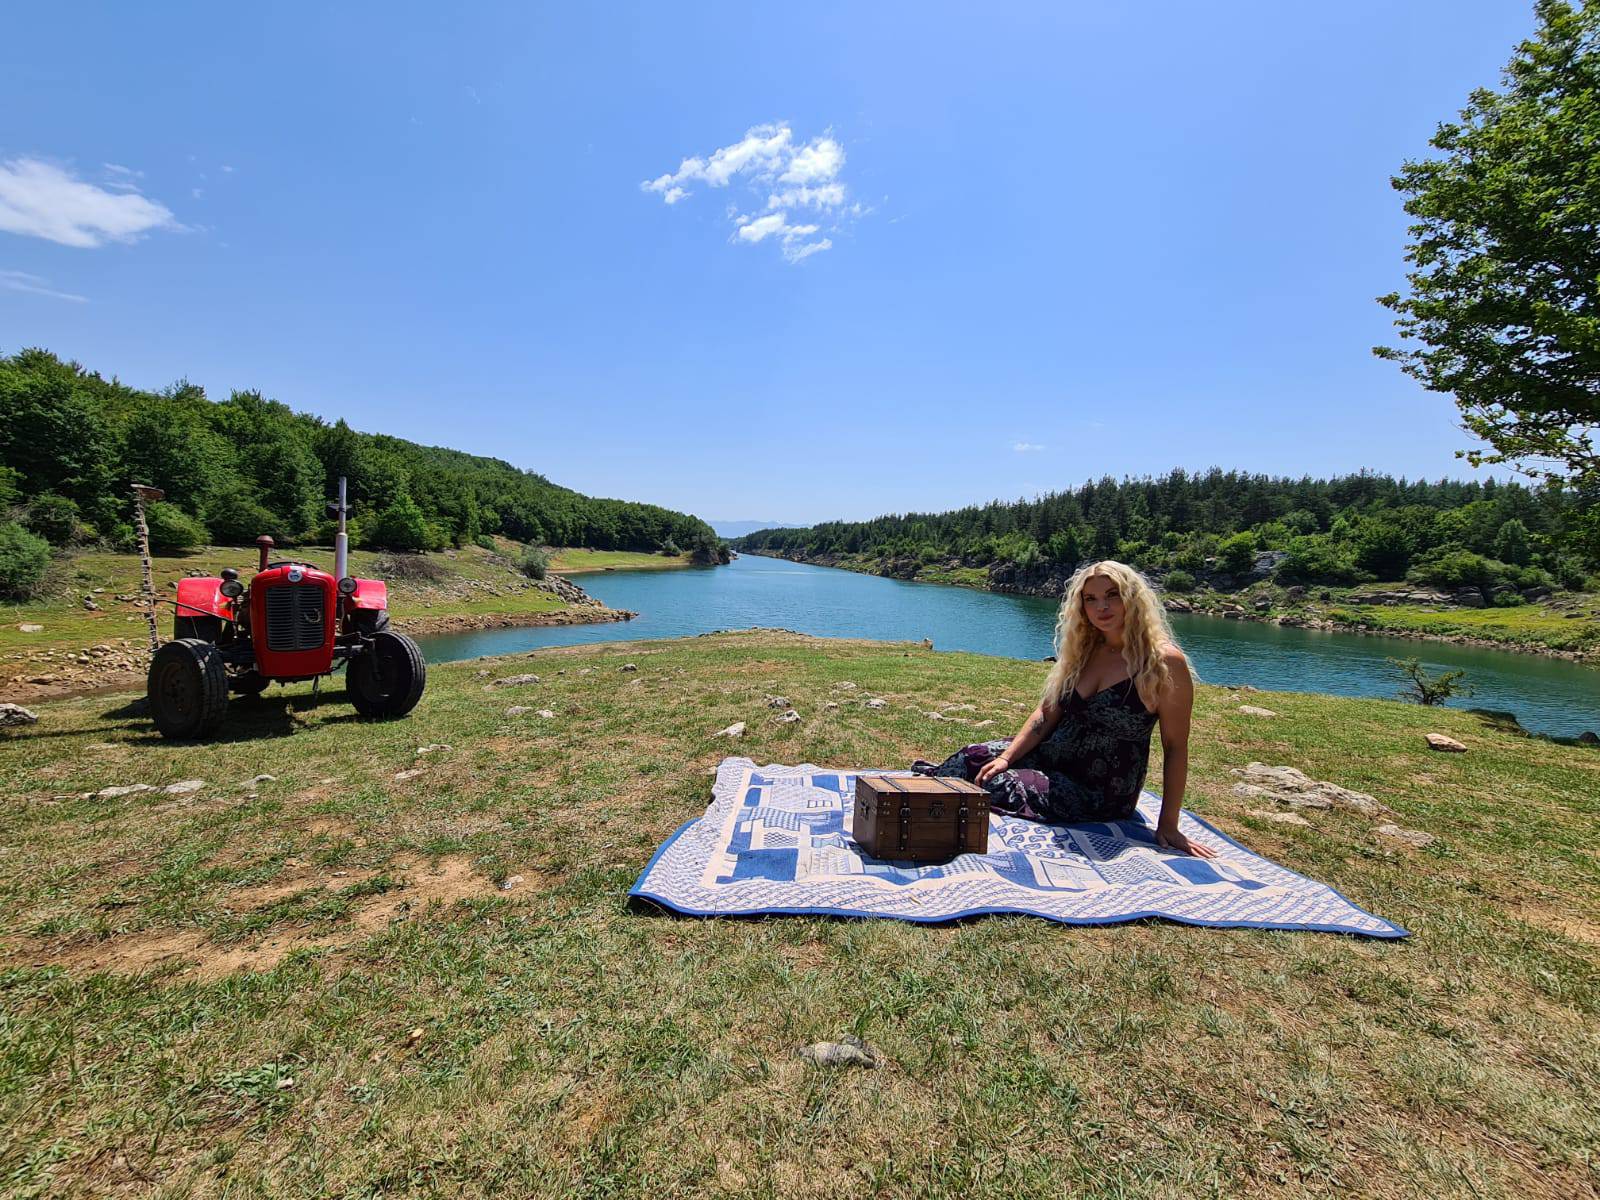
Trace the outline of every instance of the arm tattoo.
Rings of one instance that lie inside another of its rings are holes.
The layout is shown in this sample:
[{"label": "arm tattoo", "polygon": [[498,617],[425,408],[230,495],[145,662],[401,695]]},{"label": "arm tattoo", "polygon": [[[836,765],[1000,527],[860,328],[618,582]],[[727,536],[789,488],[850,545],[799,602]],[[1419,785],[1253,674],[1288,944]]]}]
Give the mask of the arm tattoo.
[{"label": "arm tattoo", "polygon": [[1042,733],[1045,727],[1045,721],[1042,715],[1036,714],[1030,718],[1028,726],[1029,731],[1035,733]]}]

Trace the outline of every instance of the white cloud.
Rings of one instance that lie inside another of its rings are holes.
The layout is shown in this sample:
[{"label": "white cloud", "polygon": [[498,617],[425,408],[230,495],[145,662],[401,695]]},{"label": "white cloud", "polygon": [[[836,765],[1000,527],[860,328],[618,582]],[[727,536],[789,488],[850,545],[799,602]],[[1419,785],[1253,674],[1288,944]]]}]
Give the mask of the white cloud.
[{"label": "white cloud", "polygon": [[153,229],[181,229],[170,209],[139,194],[131,185],[114,192],[77,178],[57,166],[34,159],[21,158],[0,163],[0,230],[50,240],[64,245],[89,248],[111,241],[131,242]]},{"label": "white cloud", "polygon": [[740,203],[728,204],[727,217],[738,230],[732,240],[742,244],[757,244],[775,236],[786,260],[793,263],[832,247],[832,238],[804,241],[821,231],[818,224],[790,224],[788,214],[790,209],[807,209],[828,214],[836,223],[830,228],[837,232],[840,220],[859,218],[867,212],[859,203],[847,207],[848,188],[839,175],[846,160],[843,146],[828,133],[798,144],[787,122],[752,126],[741,140],[704,156],[683,158],[677,170],[640,183],[642,191],[659,195],[672,206],[690,197],[699,188],[727,188],[737,183],[765,215],[755,216],[742,212]]},{"label": "white cloud", "polygon": [[1013,450],[1017,453],[1027,453],[1042,452],[1048,448],[1044,445],[1021,441],[1014,443]]},{"label": "white cloud", "polygon": [[832,183],[815,188],[801,186],[788,189],[780,193],[768,194],[767,208],[809,207],[828,208],[840,206],[845,200],[844,184]]},{"label": "white cloud", "polygon": [[785,172],[780,177],[780,182],[804,185],[834,179],[844,164],[845,156],[842,146],[830,137],[824,136],[814,140],[794,153]]},{"label": "white cloud", "polygon": [[78,303],[88,303],[87,297],[50,288],[43,278],[24,272],[12,270],[0,270],[0,288],[44,296],[56,299]]}]

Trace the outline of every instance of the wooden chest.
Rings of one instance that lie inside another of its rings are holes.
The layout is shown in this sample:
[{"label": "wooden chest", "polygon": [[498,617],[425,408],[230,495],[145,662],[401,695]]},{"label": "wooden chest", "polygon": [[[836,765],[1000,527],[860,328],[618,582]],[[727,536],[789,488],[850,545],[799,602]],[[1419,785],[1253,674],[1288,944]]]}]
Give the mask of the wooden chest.
[{"label": "wooden chest", "polygon": [[988,795],[981,787],[963,780],[920,776],[861,775],[857,777],[852,832],[854,839],[868,854],[881,859],[920,862],[943,862],[963,853],[987,853],[989,829]]}]

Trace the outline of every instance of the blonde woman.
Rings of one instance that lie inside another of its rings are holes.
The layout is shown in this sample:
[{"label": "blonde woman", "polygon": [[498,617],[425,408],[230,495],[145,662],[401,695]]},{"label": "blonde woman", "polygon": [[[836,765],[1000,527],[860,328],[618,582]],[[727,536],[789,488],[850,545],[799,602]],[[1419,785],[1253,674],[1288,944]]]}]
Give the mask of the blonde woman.
[{"label": "blonde woman", "polygon": [[1013,738],[967,746],[939,765],[919,760],[912,768],[922,774],[965,778],[985,787],[997,811],[1051,823],[1130,819],[1146,777],[1152,731],[1159,723],[1163,749],[1163,799],[1155,837],[1162,848],[1206,858],[1216,856],[1211,848],[1189,840],[1179,830],[1179,815],[1186,785],[1193,684],[1186,657],[1177,646],[1153,588],[1137,571],[1117,561],[1099,561],[1078,569],[1069,582],[1056,624],[1056,660],[1046,681],[1041,701]]}]

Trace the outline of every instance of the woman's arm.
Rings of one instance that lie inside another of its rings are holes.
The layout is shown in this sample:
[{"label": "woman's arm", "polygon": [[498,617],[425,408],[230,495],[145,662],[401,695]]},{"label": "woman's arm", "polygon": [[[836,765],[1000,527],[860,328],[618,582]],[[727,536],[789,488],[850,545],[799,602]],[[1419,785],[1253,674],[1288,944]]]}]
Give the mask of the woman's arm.
[{"label": "woman's arm", "polygon": [[983,785],[996,774],[1011,767],[1012,763],[1024,755],[1052,732],[1061,719],[1060,705],[1042,700],[1026,720],[1003,754],[985,763],[976,776],[976,783]]},{"label": "woman's arm", "polygon": [[1192,842],[1179,831],[1179,818],[1187,782],[1189,737],[1194,696],[1193,683],[1186,659],[1176,647],[1169,647],[1163,656],[1169,673],[1170,682],[1158,708],[1163,754],[1163,777],[1162,806],[1156,831],[1158,844],[1170,849],[1204,858],[1216,858],[1216,851],[1197,842]]}]

